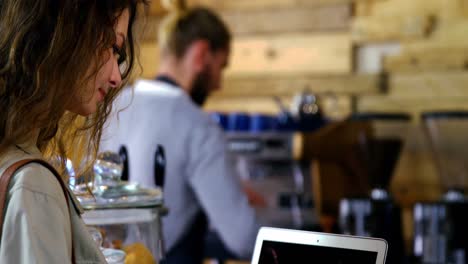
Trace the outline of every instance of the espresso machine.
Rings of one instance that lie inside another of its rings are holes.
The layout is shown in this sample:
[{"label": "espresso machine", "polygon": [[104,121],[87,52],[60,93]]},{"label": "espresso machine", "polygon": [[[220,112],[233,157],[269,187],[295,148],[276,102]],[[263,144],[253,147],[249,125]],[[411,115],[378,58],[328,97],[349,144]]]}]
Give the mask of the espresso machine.
[{"label": "espresso machine", "polygon": [[401,210],[392,197],[389,191],[389,186],[406,138],[410,119],[409,114],[358,113],[351,117],[351,122],[361,122],[359,126],[362,130],[357,141],[356,152],[362,161],[364,174],[369,181],[370,193],[363,197],[351,197],[340,200],[339,221],[341,231],[345,234],[351,235],[376,237],[385,239],[389,244],[389,249],[387,257],[387,263],[406,263],[406,255],[404,251],[404,244],[401,219]]},{"label": "espresso machine", "polygon": [[414,208],[414,229],[415,227],[413,253],[419,263],[468,263],[468,203],[466,197],[468,186],[468,112],[452,112],[426,112],[421,116],[425,131],[430,141],[431,148],[440,179],[440,183],[443,189],[443,195],[439,201],[433,202],[417,203]]},{"label": "espresso machine", "polygon": [[256,113],[252,114],[242,113],[212,113],[213,120],[219,124],[225,131],[226,147],[241,179],[248,182],[251,188],[261,195],[265,199],[266,205],[255,208],[261,224],[277,227],[301,229],[313,229],[317,223],[316,215],[313,206],[308,169],[294,158],[294,149],[293,144],[295,136],[294,127],[288,123],[284,123],[281,117]]},{"label": "espresso machine", "polygon": [[260,219],[263,224],[277,227],[301,229],[311,229],[316,223],[316,217],[313,207],[311,190],[308,188],[310,180],[306,173],[307,169],[302,166],[299,161],[294,160],[293,153],[293,142],[294,134],[289,132],[274,132],[248,133],[230,132],[226,134],[227,140],[227,147],[233,158],[240,176],[249,183],[252,188],[266,199],[266,207],[255,208]]}]

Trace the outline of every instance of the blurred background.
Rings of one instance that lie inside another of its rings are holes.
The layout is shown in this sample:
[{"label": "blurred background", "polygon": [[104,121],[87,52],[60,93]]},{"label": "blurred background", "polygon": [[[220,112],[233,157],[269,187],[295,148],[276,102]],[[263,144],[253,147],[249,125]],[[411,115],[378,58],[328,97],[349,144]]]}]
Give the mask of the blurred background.
[{"label": "blurred background", "polygon": [[[364,185],[356,187],[353,175],[325,169],[323,153],[331,152],[332,160],[344,155],[343,147],[333,148],[344,142],[353,142],[362,147],[360,153],[369,146],[362,132],[381,120],[406,121],[405,127],[384,128],[384,132],[405,132],[398,136],[403,143],[392,166],[384,172],[390,175],[385,187],[401,209],[402,229],[405,251],[414,253],[415,228],[414,207],[417,203],[438,201],[448,189],[437,164],[441,154],[434,150],[434,139],[422,115],[427,112],[468,111],[468,71],[468,1],[464,0],[253,0],[185,0],[188,6],[202,5],[213,9],[226,21],[234,36],[229,66],[226,72],[222,90],[213,95],[205,105],[205,110],[214,114],[214,118],[227,118],[234,113],[241,113],[250,117],[261,115],[276,116],[289,113],[296,118],[309,113],[303,106],[308,103],[318,107],[324,121],[337,125],[327,130],[304,129],[297,126],[290,129],[293,135],[285,140],[290,148],[286,154],[277,156],[249,156],[235,140],[245,137],[245,133],[232,134],[233,150],[249,166],[256,162],[255,168],[262,168],[262,175],[268,174],[265,163],[277,173],[288,163],[291,168],[291,193],[303,192],[299,208],[310,208],[310,226],[319,225],[322,230],[331,230],[338,224],[340,199],[366,194],[375,186],[366,179]],[[154,0],[147,12],[147,17],[139,23],[142,34],[141,58],[142,72],[138,78],[155,78],[158,66],[157,29],[163,15],[167,13],[159,1]],[[272,199],[283,200],[282,206],[291,208],[294,200],[283,190]],[[302,213],[302,220],[292,219],[289,226],[307,228],[307,210]],[[354,120],[363,120],[359,113],[374,113],[368,120],[370,124],[364,125]],[[295,164],[299,164],[302,179],[298,181],[294,173]],[[462,141],[451,144],[457,148],[465,148]],[[278,192],[278,182],[270,181],[270,185]],[[263,178],[250,171],[248,177]],[[370,132],[373,136],[382,133]],[[267,186],[265,181],[258,186]],[[328,197],[331,192],[337,197]],[[252,136],[258,140],[262,136]]]}]

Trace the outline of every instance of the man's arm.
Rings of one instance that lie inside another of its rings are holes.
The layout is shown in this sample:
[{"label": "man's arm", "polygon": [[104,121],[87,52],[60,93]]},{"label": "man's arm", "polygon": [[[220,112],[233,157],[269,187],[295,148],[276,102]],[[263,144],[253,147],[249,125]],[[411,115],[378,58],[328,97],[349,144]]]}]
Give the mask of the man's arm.
[{"label": "man's arm", "polygon": [[190,183],[211,223],[219,234],[222,240],[231,251],[241,257],[249,257],[253,250],[256,236],[259,226],[256,218],[254,209],[250,206],[247,197],[244,192],[239,178],[235,172],[234,167],[226,151],[226,147],[224,135],[220,129],[213,124],[207,126],[195,128],[192,132],[192,139],[190,145],[190,159],[189,166],[187,167]]}]

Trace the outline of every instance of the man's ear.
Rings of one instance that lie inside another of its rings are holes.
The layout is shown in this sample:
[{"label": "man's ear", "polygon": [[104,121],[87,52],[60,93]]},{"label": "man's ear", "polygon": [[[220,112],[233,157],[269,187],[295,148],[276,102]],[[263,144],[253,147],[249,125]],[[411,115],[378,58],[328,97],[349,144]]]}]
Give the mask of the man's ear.
[{"label": "man's ear", "polygon": [[194,69],[197,73],[202,72],[204,69],[209,60],[210,53],[210,49],[208,41],[204,40],[195,40],[190,47],[190,52],[189,50],[191,62]]}]

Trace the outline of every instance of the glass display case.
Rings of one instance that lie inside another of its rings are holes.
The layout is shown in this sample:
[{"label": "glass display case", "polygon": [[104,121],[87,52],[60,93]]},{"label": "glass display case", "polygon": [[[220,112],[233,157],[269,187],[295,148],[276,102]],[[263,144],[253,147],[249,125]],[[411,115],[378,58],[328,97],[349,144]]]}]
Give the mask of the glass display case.
[{"label": "glass display case", "polygon": [[163,193],[160,187],[150,189],[141,187],[137,184],[120,180],[123,168],[122,161],[117,153],[106,152],[100,153],[94,165],[94,181],[92,185],[78,185],[73,188],[85,212],[82,217],[86,225],[97,228],[102,233],[102,244],[104,248],[122,249],[128,252],[133,248],[138,248],[139,257],[147,257],[159,262],[164,258],[164,244],[161,219],[168,212],[163,203]]}]

